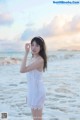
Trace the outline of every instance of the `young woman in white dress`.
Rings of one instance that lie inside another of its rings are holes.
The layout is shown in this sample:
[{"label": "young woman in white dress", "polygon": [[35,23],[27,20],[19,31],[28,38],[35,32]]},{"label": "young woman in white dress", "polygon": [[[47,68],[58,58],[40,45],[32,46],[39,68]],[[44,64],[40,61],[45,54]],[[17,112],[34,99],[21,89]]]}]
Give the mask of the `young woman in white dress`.
[{"label": "young woman in white dress", "polygon": [[[42,37],[34,37],[31,41],[31,43],[26,43],[25,46],[25,55],[22,61],[21,67],[20,70],[21,73],[27,73],[28,80],[27,85],[28,83],[28,89],[27,102],[28,106],[30,106],[32,112],[33,120],[42,120],[42,112],[43,108],[46,95],[45,88],[43,82],[42,74],[45,70],[47,67],[47,61],[46,48],[45,43]],[[27,64],[27,57],[30,50],[30,45],[31,47],[32,56],[30,64]]]}]

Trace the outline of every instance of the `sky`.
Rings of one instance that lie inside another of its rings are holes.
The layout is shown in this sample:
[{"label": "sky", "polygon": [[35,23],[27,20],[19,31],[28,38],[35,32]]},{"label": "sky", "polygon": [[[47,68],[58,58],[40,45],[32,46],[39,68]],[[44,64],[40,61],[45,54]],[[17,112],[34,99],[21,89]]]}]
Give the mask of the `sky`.
[{"label": "sky", "polygon": [[[40,36],[44,39],[48,50],[65,49],[69,49],[80,50],[80,3],[78,4],[54,4],[52,0],[39,0],[41,1],[35,0],[0,0],[0,49],[1,53],[3,51],[24,51],[24,47],[25,43],[30,42],[32,38],[36,36]],[[55,0],[56,2],[59,0]],[[75,0],[75,2],[77,1],[79,0]],[[63,1],[66,2],[67,0]],[[72,1],[70,0],[69,0],[70,2]]]}]

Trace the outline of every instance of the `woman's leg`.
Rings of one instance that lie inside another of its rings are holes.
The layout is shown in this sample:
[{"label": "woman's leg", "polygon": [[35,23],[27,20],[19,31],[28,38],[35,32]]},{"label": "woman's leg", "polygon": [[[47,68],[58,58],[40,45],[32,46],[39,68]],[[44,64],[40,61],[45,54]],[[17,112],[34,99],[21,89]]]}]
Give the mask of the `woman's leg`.
[{"label": "woman's leg", "polygon": [[33,120],[37,120],[37,110],[35,109],[31,109],[33,118]]},{"label": "woman's leg", "polygon": [[37,120],[42,120],[42,109],[37,109]]},{"label": "woman's leg", "polygon": [[42,109],[31,109],[33,118],[33,120],[42,120]]}]

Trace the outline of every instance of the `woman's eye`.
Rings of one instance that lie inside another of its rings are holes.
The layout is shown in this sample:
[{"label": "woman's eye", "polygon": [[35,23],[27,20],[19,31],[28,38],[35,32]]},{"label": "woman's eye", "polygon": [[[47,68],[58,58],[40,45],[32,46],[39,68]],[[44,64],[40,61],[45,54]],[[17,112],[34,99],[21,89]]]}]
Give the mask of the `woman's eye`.
[{"label": "woman's eye", "polygon": [[37,44],[35,44],[37,45],[31,44],[32,48],[33,46],[38,47],[40,46]]}]

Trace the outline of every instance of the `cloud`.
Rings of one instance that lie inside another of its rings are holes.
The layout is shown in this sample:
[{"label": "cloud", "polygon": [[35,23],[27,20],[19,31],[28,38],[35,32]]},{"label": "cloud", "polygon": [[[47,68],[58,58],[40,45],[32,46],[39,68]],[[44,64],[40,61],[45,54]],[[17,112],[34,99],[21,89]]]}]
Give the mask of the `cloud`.
[{"label": "cloud", "polygon": [[0,14],[0,25],[10,25],[14,22],[13,21],[12,17],[8,14]]},{"label": "cloud", "polygon": [[17,51],[24,50],[24,44],[26,41],[27,40],[31,40],[29,39],[35,36],[39,36],[39,35],[43,37],[45,39],[47,47],[50,51],[51,48],[52,50],[55,49],[62,49],[60,48],[67,49],[79,49],[80,47],[80,16],[76,15],[78,16],[55,16],[50,23],[44,25],[40,28],[39,29],[35,29],[32,25],[32,24],[29,23],[30,26],[27,26],[27,30],[26,28],[25,30],[21,35],[21,37],[19,37],[19,41],[16,41],[12,40],[14,41],[4,40],[0,40],[0,52],[1,50],[4,51]]},{"label": "cloud", "polygon": [[[61,35],[59,36],[64,35],[74,34],[74,31],[76,34],[78,30],[80,33],[80,16],[72,16],[74,17],[70,16],[60,15],[59,16],[55,16],[51,22],[45,26],[39,31],[42,31],[44,34],[44,30],[46,34],[47,32],[47,36],[51,37],[52,36]],[[44,35],[46,35],[45,33]]]},{"label": "cloud", "polygon": [[31,38],[32,37],[40,35],[41,36],[45,39],[47,47],[49,50],[58,49],[74,49],[79,50],[80,46],[80,17],[79,15],[75,16],[71,16],[59,15],[60,16],[55,16],[50,23],[49,23],[45,25],[43,25],[43,27],[39,29],[34,29],[28,28],[24,31],[22,35],[21,40],[24,41]]},{"label": "cloud", "polygon": [[28,28],[28,29],[25,30],[22,35],[20,39],[22,40],[26,40],[35,35],[36,33],[36,31]]},{"label": "cloud", "polygon": [[60,15],[59,16],[55,16],[51,22],[45,25],[43,25],[43,27],[37,30],[35,29],[27,28],[23,33],[21,39],[24,40],[29,39],[31,37],[35,36],[40,35],[44,37],[60,36],[63,35],[61,36],[66,35],[71,35],[75,33],[76,34],[78,32],[80,32],[80,16],[76,15],[78,16],[72,16],[74,17],[70,16]]},{"label": "cloud", "polygon": [[73,31],[80,31],[80,16],[74,16],[71,23],[71,27]]}]

